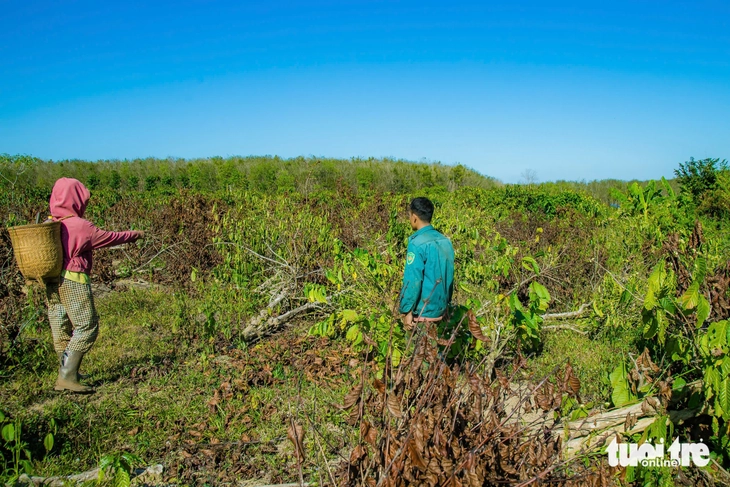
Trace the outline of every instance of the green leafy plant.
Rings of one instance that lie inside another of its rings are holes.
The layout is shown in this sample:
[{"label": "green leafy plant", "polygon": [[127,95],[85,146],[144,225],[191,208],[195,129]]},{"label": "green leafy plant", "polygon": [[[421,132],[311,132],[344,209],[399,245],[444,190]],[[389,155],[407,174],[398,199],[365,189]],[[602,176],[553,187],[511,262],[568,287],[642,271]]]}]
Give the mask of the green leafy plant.
[{"label": "green leafy plant", "polygon": [[550,302],[550,295],[547,288],[535,281],[529,284],[529,300],[527,306],[523,305],[515,292],[506,299],[511,313],[509,323],[511,327],[517,331],[517,336],[520,342],[526,349],[531,350],[536,349],[540,341],[540,332],[543,321],[542,315],[545,313]]},{"label": "green leafy plant", "polygon": [[107,478],[112,479],[114,487],[130,487],[134,466],[142,463],[141,458],[131,453],[124,452],[122,453],[115,453],[104,455],[99,462],[99,473],[98,480],[102,481]]},{"label": "green leafy plant", "polygon": [[12,420],[8,418],[0,411],[0,432],[4,445],[4,449],[10,453],[10,458],[9,462],[3,455],[2,459],[6,470],[10,471],[10,482],[16,480],[22,473],[31,474],[32,470],[31,453],[26,442],[21,439],[22,429],[22,424],[19,418]]}]

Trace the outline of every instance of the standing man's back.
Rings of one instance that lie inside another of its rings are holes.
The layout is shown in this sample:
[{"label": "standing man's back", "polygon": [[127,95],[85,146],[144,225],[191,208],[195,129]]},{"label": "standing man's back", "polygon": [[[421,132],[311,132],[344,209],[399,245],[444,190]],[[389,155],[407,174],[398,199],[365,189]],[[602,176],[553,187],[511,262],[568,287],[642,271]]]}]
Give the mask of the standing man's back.
[{"label": "standing man's back", "polygon": [[434,204],[426,198],[420,197],[414,199],[409,205],[409,218],[412,228],[415,232],[409,239],[400,304],[400,312],[406,314],[405,323],[407,327],[414,321],[440,321],[453,294],[454,250],[450,240],[432,227],[430,223],[434,212]]}]

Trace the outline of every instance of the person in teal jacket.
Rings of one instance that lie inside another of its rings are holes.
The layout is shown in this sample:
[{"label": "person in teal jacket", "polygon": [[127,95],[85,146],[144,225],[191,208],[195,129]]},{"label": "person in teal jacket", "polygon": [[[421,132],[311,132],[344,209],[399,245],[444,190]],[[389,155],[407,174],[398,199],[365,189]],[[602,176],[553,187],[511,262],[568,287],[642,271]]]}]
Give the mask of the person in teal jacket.
[{"label": "person in teal jacket", "polygon": [[400,312],[406,315],[404,322],[409,329],[413,322],[438,321],[442,318],[451,299],[453,291],[454,261],[454,251],[450,240],[431,226],[434,206],[430,200],[424,197],[419,197],[412,200],[409,207],[409,221],[414,232],[409,238],[402,288],[400,295]]}]

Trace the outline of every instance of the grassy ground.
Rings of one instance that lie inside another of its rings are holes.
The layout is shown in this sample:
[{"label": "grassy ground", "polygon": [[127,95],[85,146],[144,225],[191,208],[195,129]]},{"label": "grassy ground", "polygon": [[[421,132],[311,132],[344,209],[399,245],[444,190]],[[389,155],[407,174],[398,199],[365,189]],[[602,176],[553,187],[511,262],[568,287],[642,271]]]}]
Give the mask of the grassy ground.
[{"label": "grassy ground", "polygon": [[[141,458],[141,465],[164,464],[164,481],[193,485],[232,485],[244,478],[258,484],[299,481],[299,464],[287,434],[292,422],[304,427],[306,453],[300,468],[305,481],[325,481],[331,467],[347,454],[359,433],[345,422],[347,414],[336,407],[359,379],[363,362],[341,342],[311,337],[304,331],[312,323],[303,323],[243,349],[234,348],[224,340],[207,340],[198,335],[202,326],[189,316],[193,304],[167,291],[144,289],[109,293],[96,300],[101,318],[101,335],[81,367],[98,390],[94,395],[77,395],[52,391],[57,371],[49,329],[25,329],[22,339],[34,344],[34,365],[12,371],[0,385],[0,409],[23,423],[23,437],[32,453],[34,476],[70,475],[95,468],[103,456],[131,453]],[[628,345],[593,339],[567,331],[544,332],[542,354],[530,361],[529,375],[540,378],[568,358],[582,383],[583,397],[600,405],[611,393],[604,379]],[[41,439],[50,431],[56,436],[53,448],[47,455]]]},{"label": "grassy ground", "polygon": [[[307,455],[301,469],[306,479],[317,480],[327,470],[323,459],[336,460],[354,432],[344,423],[345,414],[333,406],[349,389],[354,377],[359,377],[360,360],[336,343],[310,337],[301,329],[291,329],[244,350],[230,349],[192,337],[180,323],[176,301],[166,291],[129,291],[108,294],[97,302],[101,319],[101,335],[81,367],[98,389],[94,395],[76,395],[52,391],[57,371],[48,330],[26,330],[24,340],[36,340],[39,360],[46,361],[33,372],[18,371],[5,379],[0,390],[0,409],[23,422],[23,439],[31,444],[34,475],[46,476],[77,473],[96,467],[103,455],[130,452],[140,457],[145,465],[159,463],[165,466],[164,478],[190,484],[223,483],[232,479],[254,479],[272,483],[298,480],[299,470],[292,444],[287,438],[287,428],[292,420],[308,431]],[[56,422],[55,445],[47,456],[41,440],[52,429],[51,419]]]}]

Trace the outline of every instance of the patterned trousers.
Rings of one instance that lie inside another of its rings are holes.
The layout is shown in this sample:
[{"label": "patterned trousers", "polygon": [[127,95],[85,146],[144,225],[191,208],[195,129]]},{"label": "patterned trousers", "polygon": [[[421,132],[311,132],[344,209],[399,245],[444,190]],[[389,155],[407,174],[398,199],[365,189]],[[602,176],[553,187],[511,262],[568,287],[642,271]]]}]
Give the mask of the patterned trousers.
[{"label": "patterned trousers", "polygon": [[60,277],[60,282],[52,283],[47,283],[46,294],[49,320],[53,337],[54,347],[57,352],[62,352],[66,350],[86,353],[91,349],[98,335],[99,327],[99,319],[96,310],[90,284],[83,284]]}]

